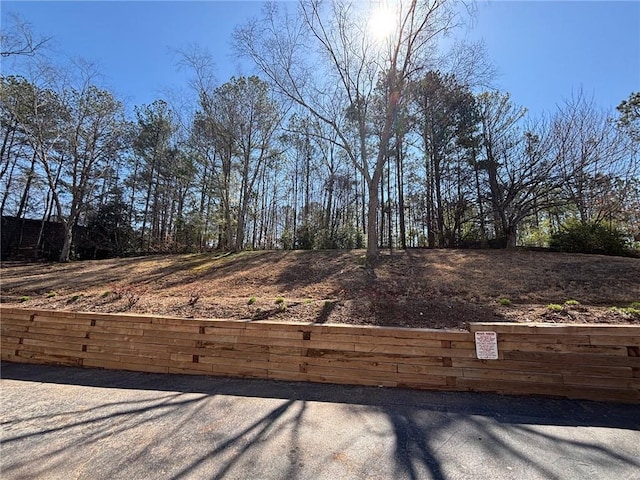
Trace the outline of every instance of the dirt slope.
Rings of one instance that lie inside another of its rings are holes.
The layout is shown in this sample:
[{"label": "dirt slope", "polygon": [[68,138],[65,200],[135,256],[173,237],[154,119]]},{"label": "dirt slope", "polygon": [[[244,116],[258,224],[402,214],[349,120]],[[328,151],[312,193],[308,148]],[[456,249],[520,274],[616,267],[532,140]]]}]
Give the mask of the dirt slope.
[{"label": "dirt slope", "polygon": [[[640,259],[521,251],[439,250],[410,250],[382,255],[373,272],[363,267],[364,251],[309,251],[245,252],[233,255],[207,254],[157,256],[59,264],[3,264],[1,271],[1,302],[31,307],[87,311],[148,313],[188,317],[261,319],[413,326],[441,328],[462,328],[469,321],[516,321],[640,323],[640,315],[610,308],[627,306],[632,302],[640,302]],[[546,306],[551,303],[563,305],[561,311],[553,312]],[[509,307],[499,304],[502,297],[511,300]],[[566,306],[566,300],[577,300],[580,305]]]}]

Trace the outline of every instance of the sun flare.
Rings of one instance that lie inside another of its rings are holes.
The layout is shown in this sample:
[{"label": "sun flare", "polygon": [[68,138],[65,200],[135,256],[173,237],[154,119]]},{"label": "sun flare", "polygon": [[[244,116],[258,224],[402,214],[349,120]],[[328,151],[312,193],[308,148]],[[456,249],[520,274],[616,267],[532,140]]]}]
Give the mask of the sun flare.
[{"label": "sun flare", "polygon": [[390,37],[395,29],[396,23],[394,12],[389,7],[381,5],[372,12],[369,19],[369,29],[373,36],[379,40],[384,40]]}]

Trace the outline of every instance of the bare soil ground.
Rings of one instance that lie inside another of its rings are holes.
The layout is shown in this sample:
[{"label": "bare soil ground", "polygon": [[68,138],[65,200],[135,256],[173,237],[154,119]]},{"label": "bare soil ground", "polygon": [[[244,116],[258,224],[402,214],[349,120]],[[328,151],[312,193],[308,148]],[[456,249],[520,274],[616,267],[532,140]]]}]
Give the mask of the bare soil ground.
[{"label": "bare soil ground", "polygon": [[[168,316],[384,325],[438,328],[464,328],[469,321],[493,321],[640,324],[640,314],[611,307],[627,307],[633,302],[640,302],[640,259],[546,252],[482,250],[410,250],[383,254],[373,270],[364,268],[364,251],[257,251],[228,255],[216,254],[168,255],[57,264],[51,263],[3,263],[1,270],[1,301],[23,307],[80,311],[148,313]],[[563,305],[559,311],[549,309],[548,304]],[[499,299],[508,299],[512,304],[503,306]],[[565,305],[568,300],[578,300],[578,305]]]}]

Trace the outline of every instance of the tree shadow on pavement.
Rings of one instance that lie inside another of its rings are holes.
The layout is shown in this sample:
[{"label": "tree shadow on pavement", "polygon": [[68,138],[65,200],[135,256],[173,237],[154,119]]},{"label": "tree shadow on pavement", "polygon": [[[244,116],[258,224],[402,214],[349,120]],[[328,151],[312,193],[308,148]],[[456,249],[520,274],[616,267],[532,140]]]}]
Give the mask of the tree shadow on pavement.
[{"label": "tree shadow on pavement", "polygon": [[[2,363],[2,379],[28,382],[34,398],[30,399],[9,395],[14,383],[3,389],[2,427],[3,473],[8,478],[49,475],[83,454],[101,468],[94,478],[136,477],[135,464],[152,461],[166,469],[158,472],[157,478],[228,478],[269,461],[282,479],[308,478],[307,459],[322,457],[317,478],[331,478],[336,470],[329,457],[339,464],[357,449],[368,453],[368,462],[390,462],[393,478],[432,478],[438,480],[454,478],[451,465],[469,465],[474,468],[514,469],[508,478],[519,478],[522,468],[540,478],[562,478],[562,468],[585,469],[577,473],[593,478],[589,464],[576,464],[576,455],[603,470],[637,471],[640,461],[608,440],[607,434],[615,439],[616,431],[639,432],[640,424],[636,405],[530,397],[513,397],[490,394],[418,391],[398,389],[180,375],[171,375]],[[62,392],[65,385],[112,389],[102,393],[113,400],[83,408],[83,399],[38,398],[38,388]],[[341,444],[316,443],[329,451],[308,451],[309,432],[328,432],[322,428],[341,430]],[[598,435],[575,437],[563,427],[602,427]],[[315,403],[330,404],[338,416],[319,419]],[[365,464],[354,478],[369,478],[375,471],[376,465]],[[369,452],[385,440],[391,447],[380,455]],[[27,453],[24,457],[16,452],[31,452],[32,447],[39,453],[38,463]],[[100,460],[111,447],[111,461]],[[193,450],[183,448],[191,442],[199,443]]]}]

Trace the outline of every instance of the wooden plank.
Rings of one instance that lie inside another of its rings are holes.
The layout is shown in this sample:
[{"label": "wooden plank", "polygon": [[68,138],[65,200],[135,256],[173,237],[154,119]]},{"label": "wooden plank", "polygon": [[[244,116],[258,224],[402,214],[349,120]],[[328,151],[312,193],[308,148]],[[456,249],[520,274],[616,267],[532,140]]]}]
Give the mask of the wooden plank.
[{"label": "wooden plank", "polygon": [[515,372],[504,370],[493,370],[483,369],[463,368],[463,373],[462,377],[467,378],[490,380],[510,381],[519,382],[527,382],[533,384],[544,384],[548,383],[561,385],[563,380],[562,375],[550,373],[548,374],[538,373]]},{"label": "wooden plank", "polygon": [[438,366],[407,365],[397,365],[398,373],[420,375],[426,375],[430,376],[434,375],[451,376],[462,376],[462,368]]},{"label": "wooden plank", "polygon": [[601,346],[605,345],[610,346],[631,346],[640,347],[640,336],[622,336],[600,335],[590,335],[590,341],[591,345],[596,345]]},{"label": "wooden plank", "polygon": [[22,343],[15,347],[15,351],[27,351],[34,352],[51,355],[58,355],[68,357],[79,358],[83,358],[83,351],[70,348],[66,348],[63,346],[58,346],[54,344],[50,345],[38,345],[26,344]]},{"label": "wooden plank", "polygon": [[[366,326],[344,325],[333,324],[329,325],[318,325],[317,327],[322,333],[349,334],[380,337],[388,337],[418,339],[460,341],[469,341],[473,340],[473,336],[468,331],[415,328],[392,327],[376,326]],[[310,328],[316,328],[315,325]]]},{"label": "wooden plank", "polygon": [[311,340],[298,340],[247,336],[238,337],[238,344],[252,344],[272,346],[297,347],[321,349],[327,349],[339,351],[355,351],[355,344],[351,343],[327,342],[318,342]]},{"label": "wooden plank", "polygon": [[32,324],[32,320],[30,316],[28,316],[30,317],[17,319],[18,318],[6,318],[4,317],[0,318],[0,324],[5,325],[12,325],[16,326],[20,325],[24,326],[28,326]]},{"label": "wooden plank", "polygon": [[564,363],[577,365],[579,364],[588,365],[617,366],[640,367],[640,357],[595,355],[574,353],[527,352],[519,351],[514,351],[510,352],[504,352],[504,360],[519,360],[549,363]]},{"label": "wooden plank", "polygon": [[410,385],[414,388],[424,387],[443,386],[447,386],[447,376],[443,375],[419,375],[407,373],[399,373],[396,378],[399,386],[407,387]]},{"label": "wooden plank", "polygon": [[408,347],[397,345],[371,344],[355,344],[355,350],[359,352],[394,354],[400,354],[418,356],[431,356],[435,355],[440,356],[461,356],[466,357],[471,355],[475,355],[475,349],[462,349],[442,348],[438,345],[434,347],[418,347],[414,346]]},{"label": "wooden plank", "polygon": [[58,315],[59,312],[48,312],[45,314],[36,314],[33,318],[33,322],[61,323],[65,323],[69,325],[91,325],[91,319],[87,318],[77,318],[74,316],[68,316]]},{"label": "wooden plank", "polygon": [[4,361],[16,363],[37,364],[42,364],[42,362],[36,359],[32,359],[19,356],[14,352],[10,354],[5,352],[1,353],[0,358]]},{"label": "wooden plank", "polygon": [[224,357],[229,358],[253,360],[269,361],[269,354],[267,351],[263,352],[250,352],[235,350],[215,350],[196,348],[186,350],[181,348],[177,351],[173,351],[170,353],[172,360],[174,357],[186,361],[187,358],[193,358],[193,356]]},{"label": "wooden plank", "polygon": [[149,324],[132,321],[119,321],[117,322],[109,320],[96,320],[92,328],[103,329],[103,328],[107,331],[118,329],[129,329],[144,330],[145,328],[149,328]]},{"label": "wooden plank", "polygon": [[144,329],[143,334],[144,338],[152,338],[156,341],[163,341],[165,338],[172,339],[201,340],[206,338],[205,334],[200,332],[198,327],[192,327],[193,331],[189,332],[165,331],[159,330],[155,328],[148,329]]},{"label": "wooden plank", "polygon": [[0,340],[0,344],[3,348],[8,347],[12,348],[15,345],[19,344],[22,338],[22,337],[17,336],[13,336],[3,335]]},{"label": "wooden plank", "polygon": [[15,311],[17,312],[10,311],[0,310],[0,320],[3,322],[26,322],[30,321],[33,314],[28,311]]},{"label": "wooden plank", "polygon": [[221,336],[237,336],[244,335],[245,331],[244,327],[242,328],[234,328],[218,326],[204,326],[204,334],[208,336],[214,336],[212,337]]},{"label": "wooden plank", "polygon": [[548,335],[542,336],[539,334],[517,333],[500,333],[498,336],[498,342],[530,343],[561,344],[572,344],[577,345],[579,344],[590,345],[590,335],[576,335],[568,334]]},{"label": "wooden plank", "polygon": [[555,373],[569,375],[596,375],[609,376],[621,378],[629,378],[633,377],[633,369],[630,367],[617,367],[593,365],[578,365],[562,363],[554,363],[526,361],[506,360],[495,361],[491,360],[465,359],[458,359],[454,358],[452,361],[452,367],[466,367],[482,369],[501,370],[509,370],[518,372],[530,372]]},{"label": "wooden plank", "polygon": [[141,328],[135,328],[135,326],[125,325],[119,325],[115,326],[112,324],[107,325],[103,323],[101,324],[97,324],[88,328],[88,331],[94,333],[112,334],[116,334],[128,336],[142,336],[145,331]]},{"label": "wooden plank", "polygon": [[12,325],[2,324],[0,327],[0,333],[2,336],[7,335],[11,335],[22,334],[28,331],[29,325]]},{"label": "wooden plank", "polygon": [[440,366],[444,365],[444,357],[440,356],[416,356],[397,354],[390,354],[359,352],[342,352],[331,350],[313,349],[309,348],[306,353],[306,357],[311,357],[357,359],[367,361],[390,362],[407,364],[428,365]]},{"label": "wooden plank", "polygon": [[498,349],[503,352],[510,351],[538,352],[575,353],[587,353],[600,355],[619,356],[627,356],[627,351],[626,347],[616,346],[600,346],[585,344],[587,345],[578,345],[551,343],[534,343],[512,342],[498,342]]},{"label": "wooden plank", "polygon": [[328,367],[328,366],[308,364],[306,367],[306,371],[309,375],[330,376],[336,378],[343,378],[350,382],[360,380],[387,381],[392,382],[396,382],[397,374],[396,372],[391,372],[367,370],[362,370],[347,368]]},{"label": "wooden plank", "polygon": [[87,328],[89,328],[89,325],[80,325],[72,323],[62,322],[55,322],[39,321],[38,319],[34,319],[34,321],[30,323],[29,327],[47,328],[53,330],[82,330],[86,331]]},{"label": "wooden plank", "polygon": [[168,373],[173,374],[201,375],[212,375],[213,373],[208,370],[204,370],[199,367],[194,369],[194,368],[183,367],[171,366]]},{"label": "wooden plank", "polygon": [[476,354],[475,350],[440,348],[426,348],[410,347],[406,348],[380,345],[369,347],[362,345],[356,343],[356,351],[361,352],[395,354],[400,354],[408,356],[429,357],[450,357],[475,358]]},{"label": "wooden plank", "polygon": [[35,362],[43,364],[47,364],[69,366],[81,366],[83,361],[81,358],[54,354],[48,354],[39,352],[35,352],[24,350],[20,350],[16,356],[29,359]]},{"label": "wooden plank", "polygon": [[39,338],[45,338],[52,337],[50,338],[67,337],[78,337],[85,338],[88,331],[87,329],[82,329],[78,330],[74,329],[52,329],[35,325],[33,326],[27,327],[27,331],[25,333],[28,337],[37,338],[31,336],[35,335]]},{"label": "wooden plank", "polygon": [[387,336],[379,337],[371,335],[337,334],[312,333],[311,337],[311,341],[316,341],[352,343],[356,343],[368,345],[379,345],[400,346],[433,347],[440,348],[443,341],[439,339],[401,338]]},{"label": "wooden plank", "polygon": [[308,332],[313,330],[313,324],[308,322],[281,322],[259,321],[248,321],[246,324],[247,335],[254,336],[261,335],[268,331],[279,332],[298,332],[308,328]]},{"label": "wooden plank", "polygon": [[106,345],[87,345],[86,351],[90,353],[98,353],[107,355],[111,355],[115,358],[120,355],[138,355],[147,357],[151,357],[154,355],[166,356],[170,357],[171,353],[166,350],[161,350],[156,348],[152,349],[146,349],[142,350],[138,348],[127,348],[126,346]]},{"label": "wooden plank", "polygon": [[460,388],[473,391],[497,392],[498,393],[520,395],[541,395],[600,401],[618,401],[634,403],[639,403],[640,397],[637,391],[614,389],[610,388],[592,387],[584,388],[565,385],[560,388],[556,385],[549,384],[545,385],[522,382],[502,382],[497,380],[489,382],[478,379],[459,378],[457,381]]},{"label": "wooden plank", "polygon": [[220,319],[193,319],[165,317],[156,317],[151,318],[154,325],[193,325],[206,328],[212,327],[213,328],[221,328],[244,329],[250,321],[246,320]]},{"label": "wooden plank", "polygon": [[380,371],[397,372],[397,364],[394,362],[388,363],[375,360],[360,360],[344,358],[303,357],[299,356],[279,355],[269,354],[269,363],[286,363],[298,365],[303,364],[309,364],[316,365],[339,368],[345,368]]},{"label": "wooden plank", "polygon": [[287,355],[306,356],[310,349],[302,347],[275,346],[268,346],[267,351],[271,354]]},{"label": "wooden plank", "polygon": [[102,368],[109,369],[119,370],[136,371],[152,373],[168,373],[169,367],[165,366],[131,363],[127,363],[116,361],[107,361],[96,359],[84,359],[83,364],[84,367]]},{"label": "wooden plank", "polygon": [[63,348],[68,350],[77,351],[82,351],[83,344],[80,340],[77,342],[53,341],[52,339],[48,338],[44,340],[33,338],[23,338],[22,343],[23,345],[27,345],[40,346],[52,348]]},{"label": "wooden plank", "polygon": [[180,338],[158,337],[151,337],[135,335],[124,335],[107,333],[93,332],[89,332],[89,338],[85,340],[87,344],[102,344],[131,343],[137,345],[154,345],[159,347],[166,346],[172,346],[176,345],[180,346],[195,347],[198,341]]},{"label": "wooden plank", "polygon": [[329,375],[322,375],[305,373],[274,370],[269,370],[267,378],[275,380],[298,381],[303,381],[321,383],[373,386],[390,387],[396,387],[398,382],[385,380],[374,380],[366,378],[346,378]]},{"label": "wooden plank", "polygon": [[566,385],[589,387],[595,386],[600,387],[612,387],[622,389],[633,389],[633,384],[634,382],[632,378],[623,378],[609,377],[591,376],[563,375],[563,383]]},{"label": "wooden plank", "polygon": [[[195,348],[201,349],[204,351],[204,355],[208,354],[212,355],[225,352],[238,352],[238,354],[251,353],[269,353],[270,347],[266,345],[256,345],[227,343],[205,342],[197,342]],[[181,346],[172,347],[172,351],[181,352],[189,351],[192,349]]]},{"label": "wooden plank", "polygon": [[471,322],[469,331],[473,332],[481,330],[494,331],[498,333],[514,333],[548,335],[601,335],[624,336],[640,336],[640,326],[632,325],[613,325],[591,324],[571,324],[523,323],[499,323]]},{"label": "wooden plank", "polygon": [[139,325],[147,325],[151,323],[153,317],[146,315],[127,313],[109,313],[87,312],[77,312],[78,318],[87,319],[96,323],[101,322],[108,322],[112,324],[126,324],[133,323]]},{"label": "wooden plank", "polygon": [[212,369],[212,373],[216,375],[229,376],[238,376],[250,378],[268,378],[267,368],[261,369],[263,368],[237,366],[229,365],[221,365],[211,364]]}]

